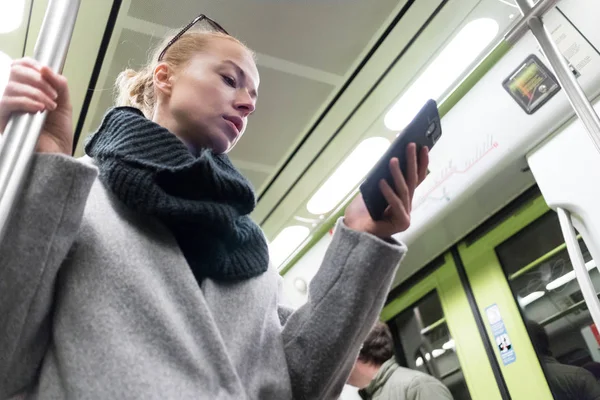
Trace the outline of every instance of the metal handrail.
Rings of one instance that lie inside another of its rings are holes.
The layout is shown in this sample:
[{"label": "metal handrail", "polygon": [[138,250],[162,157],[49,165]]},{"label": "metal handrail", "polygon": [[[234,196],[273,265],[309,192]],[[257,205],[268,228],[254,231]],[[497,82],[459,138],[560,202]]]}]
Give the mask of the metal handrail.
[{"label": "metal handrail", "polygon": [[514,44],[529,31],[529,20],[533,18],[538,18],[544,15],[558,3],[558,0],[539,0],[533,7],[529,7],[529,10],[522,10],[523,16],[511,30],[504,36],[505,40],[511,44]]},{"label": "metal handrail", "polygon": [[420,330],[421,335],[425,335],[433,331],[433,330],[446,323],[445,317],[443,317],[433,323],[421,329],[421,332]]},{"label": "metal handrail", "polygon": [[[26,177],[39,135],[43,127],[46,116],[46,112],[34,114],[21,114],[11,117],[0,142],[0,240],[2,240],[12,213],[13,206],[20,193],[23,182]],[[33,58],[57,72],[62,71],[73,32],[81,0],[50,0],[46,12],[34,50]]]},{"label": "metal handrail", "polygon": [[579,285],[584,299],[595,325],[600,327],[600,301],[597,296],[597,294],[592,282],[583,257],[572,222],[570,212],[558,206],[556,210],[559,220],[569,256]]},{"label": "metal handrail", "polygon": [[[562,54],[553,39],[550,33],[544,26],[539,15],[532,15],[532,11],[541,9],[543,4],[538,4],[535,8],[531,5],[529,0],[515,0],[526,20],[529,28],[536,39],[543,53],[547,59],[575,112],[584,125],[598,152],[600,152],[600,120],[591,103],[580,86],[576,78],[567,63],[566,59]],[[539,3],[551,3],[551,1],[543,0]]]}]

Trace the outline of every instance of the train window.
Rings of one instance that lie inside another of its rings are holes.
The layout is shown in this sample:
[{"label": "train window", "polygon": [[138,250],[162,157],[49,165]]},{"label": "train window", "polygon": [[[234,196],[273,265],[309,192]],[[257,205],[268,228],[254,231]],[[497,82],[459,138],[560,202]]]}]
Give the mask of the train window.
[{"label": "train window", "polygon": [[433,290],[413,306],[408,308],[399,314],[389,323],[394,336],[397,362],[404,367],[420,371],[432,375],[441,381],[451,392],[455,400],[467,400],[471,399],[455,350],[454,341],[451,336],[447,326],[441,304],[437,292]]},{"label": "train window", "polygon": [[[496,253],[508,280],[515,299],[518,302],[531,339],[555,399],[585,399],[600,398],[600,337],[584,301],[565,246],[557,216],[554,212],[549,212],[503,243],[496,247]],[[592,280],[597,290],[600,285],[600,275],[585,244],[580,238],[580,245]]]},{"label": "train window", "polygon": [[[516,273],[524,267],[538,259],[540,255],[547,254],[554,249],[564,243],[564,241],[556,213],[549,211],[533,223],[521,230],[518,234],[513,236],[495,249],[500,262],[504,270],[509,276]],[[540,232],[545,233],[540,236]]]}]

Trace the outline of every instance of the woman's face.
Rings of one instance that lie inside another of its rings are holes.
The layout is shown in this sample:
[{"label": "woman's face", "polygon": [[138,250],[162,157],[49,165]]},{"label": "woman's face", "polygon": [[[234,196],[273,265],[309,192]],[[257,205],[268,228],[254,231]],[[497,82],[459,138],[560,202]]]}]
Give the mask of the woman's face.
[{"label": "woman's face", "polygon": [[249,115],[255,110],[259,80],[258,70],[249,51],[234,41],[221,38],[211,39],[208,48],[190,59],[188,63],[175,71],[159,66],[155,72],[155,84],[159,91],[157,109],[154,120],[169,129],[187,143],[197,147],[210,148],[218,154],[230,151],[245,131]]}]

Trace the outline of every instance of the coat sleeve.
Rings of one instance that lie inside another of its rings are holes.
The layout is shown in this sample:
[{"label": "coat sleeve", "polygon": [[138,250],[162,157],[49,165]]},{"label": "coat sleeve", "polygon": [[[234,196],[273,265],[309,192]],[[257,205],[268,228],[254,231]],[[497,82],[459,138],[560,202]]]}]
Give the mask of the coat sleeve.
[{"label": "coat sleeve", "polygon": [[346,227],[341,219],[337,225],[336,231],[319,270],[311,282],[306,304],[294,311],[286,307],[280,307],[279,316],[283,323],[283,342],[295,400],[314,399],[334,399],[339,396],[348,377],[363,341],[377,319],[382,308],[397,267],[406,251],[405,246],[397,243],[387,242],[369,234],[356,232]]},{"label": "coat sleeve", "polygon": [[3,240],[0,244],[0,398],[6,398],[32,384],[48,345],[51,329],[51,312],[53,303],[54,285],[59,268],[72,245],[78,231],[87,197],[97,174],[97,170],[70,157],[52,154],[35,154],[20,197],[14,208]]}]

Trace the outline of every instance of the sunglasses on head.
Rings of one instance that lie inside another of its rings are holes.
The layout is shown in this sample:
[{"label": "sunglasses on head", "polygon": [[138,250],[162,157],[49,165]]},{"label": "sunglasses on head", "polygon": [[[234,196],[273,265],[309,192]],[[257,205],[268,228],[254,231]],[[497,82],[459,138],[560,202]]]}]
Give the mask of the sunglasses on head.
[{"label": "sunglasses on head", "polygon": [[203,23],[207,24],[209,29],[210,30],[223,33],[224,34],[229,35],[227,31],[219,24],[215,21],[203,14],[201,14],[193,20],[187,25],[183,28],[169,41],[165,47],[161,52],[158,58],[159,63],[163,59],[166,52],[176,41],[195,25],[199,25]]}]

